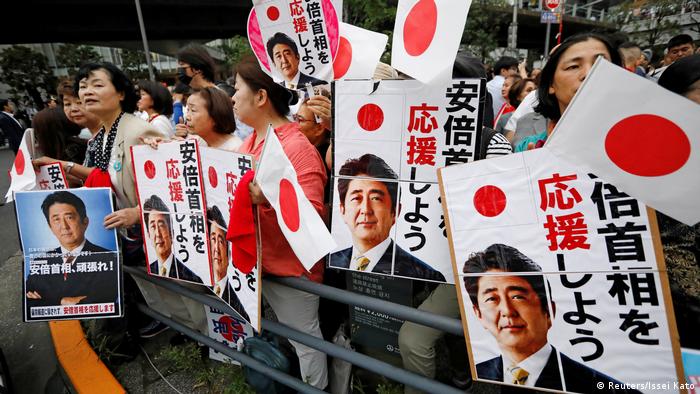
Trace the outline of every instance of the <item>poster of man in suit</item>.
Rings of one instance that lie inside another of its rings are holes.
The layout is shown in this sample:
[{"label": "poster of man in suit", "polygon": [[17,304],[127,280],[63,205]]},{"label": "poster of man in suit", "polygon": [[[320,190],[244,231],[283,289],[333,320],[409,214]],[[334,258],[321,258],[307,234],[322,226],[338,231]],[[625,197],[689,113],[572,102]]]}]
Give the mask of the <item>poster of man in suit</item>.
[{"label": "poster of man in suit", "polygon": [[24,317],[26,321],[91,318],[120,316],[122,312],[121,293],[121,271],[115,230],[106,230],[101,222],[91,223],[90,217],[102,218],[113,211],[111,191],[107,188],[73,190],[16,192],[16,209],[21,241],[25,258],[24,273]]},{"label": "poster of man in suit", "polygon": [[337,189],[339,201],[339,212],[352,237],[352,246],[330,254],[329,263],[331,267],[416,278],[441,282],[445,282],[444,275],[396,244],[390,234],[400,210],[398,202],[398,177],[383,159],[372,154],[366,154],[356,159],[348,160],[341,168],[340,173],[341,177],[337,179]]},{"label": "poster of man in suit", "polygon": [[440,169],[439,178],[444,205],[462,320],[469,353],[472,376],[478,380],[533,389],[581,393],[652,393],[661,390],[675,393],[684,382],[677,332],[664,261],[654,212],[614,185],[555,156],[546,149],[536,150]]}]

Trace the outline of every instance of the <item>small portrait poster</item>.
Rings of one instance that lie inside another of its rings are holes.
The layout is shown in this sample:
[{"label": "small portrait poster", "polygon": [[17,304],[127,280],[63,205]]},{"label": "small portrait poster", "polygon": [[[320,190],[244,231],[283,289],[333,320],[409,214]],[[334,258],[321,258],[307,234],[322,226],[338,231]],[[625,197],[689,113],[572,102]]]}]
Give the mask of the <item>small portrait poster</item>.
[{"label": "small portrait poster", "polygon": [[[208,336],[213,339],[235,350],[239,341],[244,341],[245,339],[254,335],[254,331],[250,323],[235,315],[230,315],[223,311],[213,308],[209,306],[205,306],[208,326]],[[222,362],[229,362],[240,366],[240,363],[228,357],[212,348],[209,348],[209,358],[215,360]]]},{"label": "small portrait poster", "polygon": [[615,186],[596,176],[559,159],[544,148],[488,160],[440,169],[440,184],[463,323],[469,349],[472,376],[478,380],[542,390],[583,393],[609,392],[624,393],[652,393],[666,387],[666,392],[679,392],[678,385],[684,382],[677,333],[664,261],[654,212]]},{"label": "small portrait poster", "polygon": [[18,227],[24,257],[23,274],[23,286],[24,322],[38,321],[117,317],[122,315],[121,270],[116,230],[106,230],[102,224],[103,218],[114,211],[110,188],[81,188],[77,189],[16,192],[15,196]]},{"label": "small portrait poster", "polygon": [[206,218],[206,208],[200,158],[200,150],[196,140],[187,140],[160,144],[157,150],[146,145],[132,146],[132,154],[138,199],[142,217],[142,225],[147,267],[149,274],[210,286],[212,285],[212,272],[209,259],[208,224]]},{"label": "small portrait poster", "polygon": [[437,282],[454,283],[436,173],[439,167],[470,162],[478,158],[483,110],[484,81],[480,79],[454,79],[442,85],[432,86],[409,80],[361,81],[334,81],[334,127],[333,142],[334,168],[331,180],[333,199],[331,231],[339,247],[329,256],[329,267]]},{"label": "small portrait poster", "polygon": [[277,82],[290,89],[301,89],[308,83],[315,85],[333,80],[333,63],[339,46],[339,19],[332,0],[253,0],[253,8],[249,16],[247,30],[250,44],[263,70]]},{"label": "small portrait poster", "polygon": [[259,261],[253,269],[246,274],[237,269],[233,260],[231,249],[231,244],[226,238],[230,221],[230,212],[234,202],[236,189],[241,179],[249,170],[253,169],[254,157],[250,155],[240,154],[212,148],[201,148],[201,158],[204,175],[204,187],[206,196],[209,231],[208,241],[210,245],[212,267],[214,276],[212,290],[215,294],[232,307],[234,311],[258,331],[260,330],[260,292]]}]

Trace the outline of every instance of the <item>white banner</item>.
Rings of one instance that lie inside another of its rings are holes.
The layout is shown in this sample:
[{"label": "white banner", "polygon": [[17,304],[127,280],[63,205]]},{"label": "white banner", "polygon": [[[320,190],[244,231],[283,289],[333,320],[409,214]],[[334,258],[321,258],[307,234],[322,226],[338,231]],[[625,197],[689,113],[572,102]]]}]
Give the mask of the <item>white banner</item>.
[{"label": "white banner", "polygon": [[240,316],[253,326],[255,330],[260,331],[260,288],[259,263],[246,275],[236,268],[232,259],[231,243],[226,240],[230,217],[230,212],[239,182],[245,173],[253,168],[254,157],[212,148],[201,148],[201,157],[207,206],[207,217],[209,221],[209,239],[212,261],[212,268],[214,277],[212,291],[235,310]]},{"label": "white banner", "polygon": [[206,208],[204,200],[199,148],[195,139],[161,144],[156,151],[147,145],[132,146],[132,153],[137,191],[142,217],[142,224],[148,269],[150,274],[212,286],[212,272],[209,259],[208,224],[206,218]]},{"label": "white banner", "polygon": [[484,90],[484,80],[452,80],[440,87],[424,85],[417,81],[335,81],[335,102],[333,202],[331,230],[338,246],[329,257],[329,267],[360,271],[363,256],[370,260],[364,271],[379,274],[450,283],[454,282],[437,183],[436,169],[443,166],[474,161],[479,150],[483,107],[479,102]]},{"label": "white banner", "polygon": [[468,344],[473,378],[505,384],[522,384],[533,388],[582,393],[600,392],[655,392],[652,386],[679,380],[677,330],[670,323],[673,313],[663,259],[653,245],[658,233],[654,216],[649,216],[645,206],[611,184],[557,158],[545,148],[532,151],[440,169],[441,185],[449,227],[450,243],[459,297],[464,308],[461,312]]}]

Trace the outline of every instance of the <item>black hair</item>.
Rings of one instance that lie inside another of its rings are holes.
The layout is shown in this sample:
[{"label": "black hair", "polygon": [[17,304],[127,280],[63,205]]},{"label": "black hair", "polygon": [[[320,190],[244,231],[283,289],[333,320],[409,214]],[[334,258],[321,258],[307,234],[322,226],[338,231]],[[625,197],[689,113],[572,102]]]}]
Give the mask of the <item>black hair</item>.
[{"label": "black hair", "polygon": [[558,64],[563,54],[573,45],[593,39],[599,41],[604,44],[610,56],[611,62],[619,66],[622,64],[620,54],[612,45],[605,36],[595,33],[580,33],[572,36],[563,41],[552,53],[549,59],[543,68],[540,74],[540,79],[537,91],[538,95],[538,103],[534,110],[546,118],[556,121],[560,120],[561,114],[558,101],[555,95],[549,93],[549,89],[553,81]]},{"label": "black hair", "polygon": [[9,104],[10,100],[8,99],[3,99],[5,98],[1,99],[0,100],[0,109],[4,108],[5,106]]},{"label": "black hair", "polygon": [[532,79],[528,78],[524,79],[521,78],[516,80],[510,88],[507,94],[508,95],[509,103],[512,107],[517,108],[521,103],[519,97],[526,87],[529,82],[533,83],[537,87],[537,83]]},{"label": "black hair", "polygon": [[465,53],[458,53],[453,66],[452,77],[455,78],[485,78],[487,77],[485,68],[479,59],[473,56],[471,56]]},{"label": "black hair", "polygon": [[98,70],[104,70],[109,77],[117,93],[123,93],[124,97],[120,104],[123,112],[132,113],[136,110],[136,104],[139,98],[134,86],[127,76],[123,71],[113,64],[108,62],[102,62],[100,63],[90,63],[83,65],[75,76],[74,83],[74,92],[76,97],[79,97],[79,85],[80,81],[89,77],[94,72]]},{"label": "black hair", "polygon": [[230,85],[227,83],[219,83],[215,86],[228,95],[229,98],[232,98],[235,93],[235,89]]},{"label": "black hair", "polygon": [[502,56],[495,64],[493,70],[494,75],[500,75],[501,70],[504,69],[509,69],[513,67],[514,66],[518,66],[518,60],[512,57],[506,56]]},{"label": "black hair", "polygon": [[191,93],[191,89],[188,85],[181,82],[178,82],[174,85],[172,93],[183,94],[187,94]]},{"label": "black hair", "polygon": [[633,42],[629,41],[623,43],[618,46],[618,49],[628,49],[637,48],[641,49],[641,47],[637,44]]},{"label": "black hair", "polygon": [[670,49],[674,47],[686,44],[690,44],[694,45],[694,43],[693,39],[690,35],[686,34],[680,34],[671,38],[668,42],[666,48]]},{"label": "black hair", "polygon": [[679,59],[669,66],[666,69],[658,80],[658,85],[663,87],[677,94],[684,95],[689,92],[690,88],[696,81],[700,80],[700,54],[695,54]]},{"label": "black hair", "polygon": [[218,206],[215,205],[213,206],[207,210],[207,216],[209,220],[213,221],[219,226],[225,230],[223,231],[227,231],[227,226],[223,217],[223,215],[219,209]]},{"label": "black hair", "polygon": [[278,115],[287,116],[290,111],[289,106],[297,103],[298,99],[298,95],[294,92],[275,82],[269,75],[262,71],[258,62],[254,57],[250,56],[240,61],[236,67],[235,74],[241,77],[254,93],[260,90],[265,90],[269,99]]},{"label": "black hair", "polygon": [[176,56],[178,61],[189,64],[190,67],[201,72],[204,79],[208,81],[213,82],[215,78],[216,63],[204,46],[196,44],[189,44],[178,51]]},{"label": "black hair", "polygon": [[[525,272],[542,272],[541,267],[528,257],[515,248],[504,244],[493,244],[481,252],[472,253],[464,264],[463,271],[464,274],[474,274],[485,273],[491,270],[497,270],[514,273]],[[540,301],[540,305],[543,311],[548,314],[547,299],[545,288],[545,280],[543,275],[522,275],[521,277],[529,283],[537,295]],[[474,306],[478,309],[478,283],[481,276],[465,276],[463,279],[465,287]]]},{"label": "black hair", "polygon": [[[149,214],[151,210],[158,213],[163,213],[169,215],[169,209],[162,199],[156,195],[153,195],[147,199],[143,205],[144,219],[144,225],[149,232],[148,228]],[[171,225],[169,221],[165,221],[167,222],[169,230]]]},{"label": "black hair", "polygon": [[[338,188],[340,204],[344,206],[345,197],[346,197],[351,179],[345,178],[341,176],[359,176],[363,175],[374,178],[391,179],[398,179],[398,175],[392,170],[384,160],[377,156],[372,154],[365,154],[359,158],[347,160],[341,167],[339,171]],[[398,186],[396,182],[382,182],[387,188],[391,201],[391,206],[392,212],[396,212],[396,199]]]},{"label": "black hair", "polygon": [[270,58],[274,60],[273,54],[273,50],[275,45],[280,44],[286,45],[291,48],[295,55],[299,57],[298,49],[296,44],[290,37],[283,33],[278,32],[271,37],[268,41],[266,45],[268,54]]},{"label": "black hair", "polygon": [[166,87],[165,87],[159,83],[147,80],[140,80],[138,83],[138,88],[144,91],[151,96],[154,111],[161,115],[170,116],[173,112],[173,101],[172,96]]},{"label": "black hair", "polygon": [[42,203],[41,208],[44,215],[48,223],[50,223],[49,210],[51,206],[58,203],[71,205],[75,208],[81,220],[81,221],[87,219],[85,203],[78,196],[70,192],[63,190],[51,193],[47,196]]}]

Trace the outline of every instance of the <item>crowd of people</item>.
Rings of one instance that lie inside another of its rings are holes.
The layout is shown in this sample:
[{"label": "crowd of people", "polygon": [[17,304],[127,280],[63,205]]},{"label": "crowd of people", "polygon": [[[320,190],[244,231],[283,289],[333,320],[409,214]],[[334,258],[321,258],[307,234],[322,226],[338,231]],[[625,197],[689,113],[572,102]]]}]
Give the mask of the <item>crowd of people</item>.
[{"label": "crowd of people", "polygon": [[[59,161],[72,186],[111,186],[116,194],[116,211],[103,219],[104,227],[121,229],[124,264],[141,267],[145,265],[139,209],[135,191],[131,146],[147,143],[155,148],[162,142],[195,137],[202,145],[227,151],[251,154],[258,161],[271,123],[296,172],[300,186],[320,216],[326,218],[331,194],[327,184],[332,166],[331,143],[331,98],[323,90],[308,98],[294,90],[305,76],[298,71],[299,53],[282,38],[267,48],[276,65],[291,82],[277,83],[263,71],[255,58],[245,59],[222,75],[205,48],[193,44],[178,52],[178,83],[169,87],[155,81],[131,81],[119,68],[109,63],[87,63],[73,76],[57,86],[58,107],[40,110],[31,121],[38,153],[35,166]],[[481,157],[488,158],[542,147],[599,56],[700,104],[700,57],[691,36],[679,35],[669,40],[663,62],[652,68],[650,53],[629,42],[615,48],[603,35],[588,33],[569,37],[552,50],[543,68],[528,69],[526,62],[509,57],[500,58],[493,66],[493,76],[477,58],[459,52],[452,74],[457,78],[488,78]],[[262,237],[262,275],[301,277],[319,283],[330,282],[324,259],[307,272],[285,239],[274,211],[255,182],[248,188],[253,205],[257,206]],[[335,328],[322,332],[323,322],[347,319],[344,308],[319,308],[320,297],[268,281],[262,285],[262,295],[282,323],[320,338],[334,334]],[[445,333],[406,321],[398,337],[405,368],[428,377],[436,376],[436,343]],[[661,215],[661,231],[670,241],[663,246],[673,258],[698,261],[699,229],[687,227]],[[325,353],[293,341],[302,375],[309,384],[322,389],[328,385],[328,367]],[[454,285],[438,284],[418,309],[459,319],[460,313]],[[16,120],[11,101],[1,99],[0,127],[16,153],[25,126]],[[133,337],[149,338],[167,329],[162,323],[141,317],[124,323]],[[127,281],[125,289],[127,300],[138,300],[145,284]],[[173,316],[201,328],[201,321],[184,311],[170,311]],[[399,77],[397,73],[385,64],[378,65],[375,78]],[[696,306],[699,294],[684,294],[685,305],[675,305],[685,311]],[[162,302],[144,291],[143,297],[153,307],[170,308]],[[696,341],[681,325],[681,341]],[[698,310],[692,310],[693,321],[698,320]],[[218,76],[229,78],[219,83]]]}]

